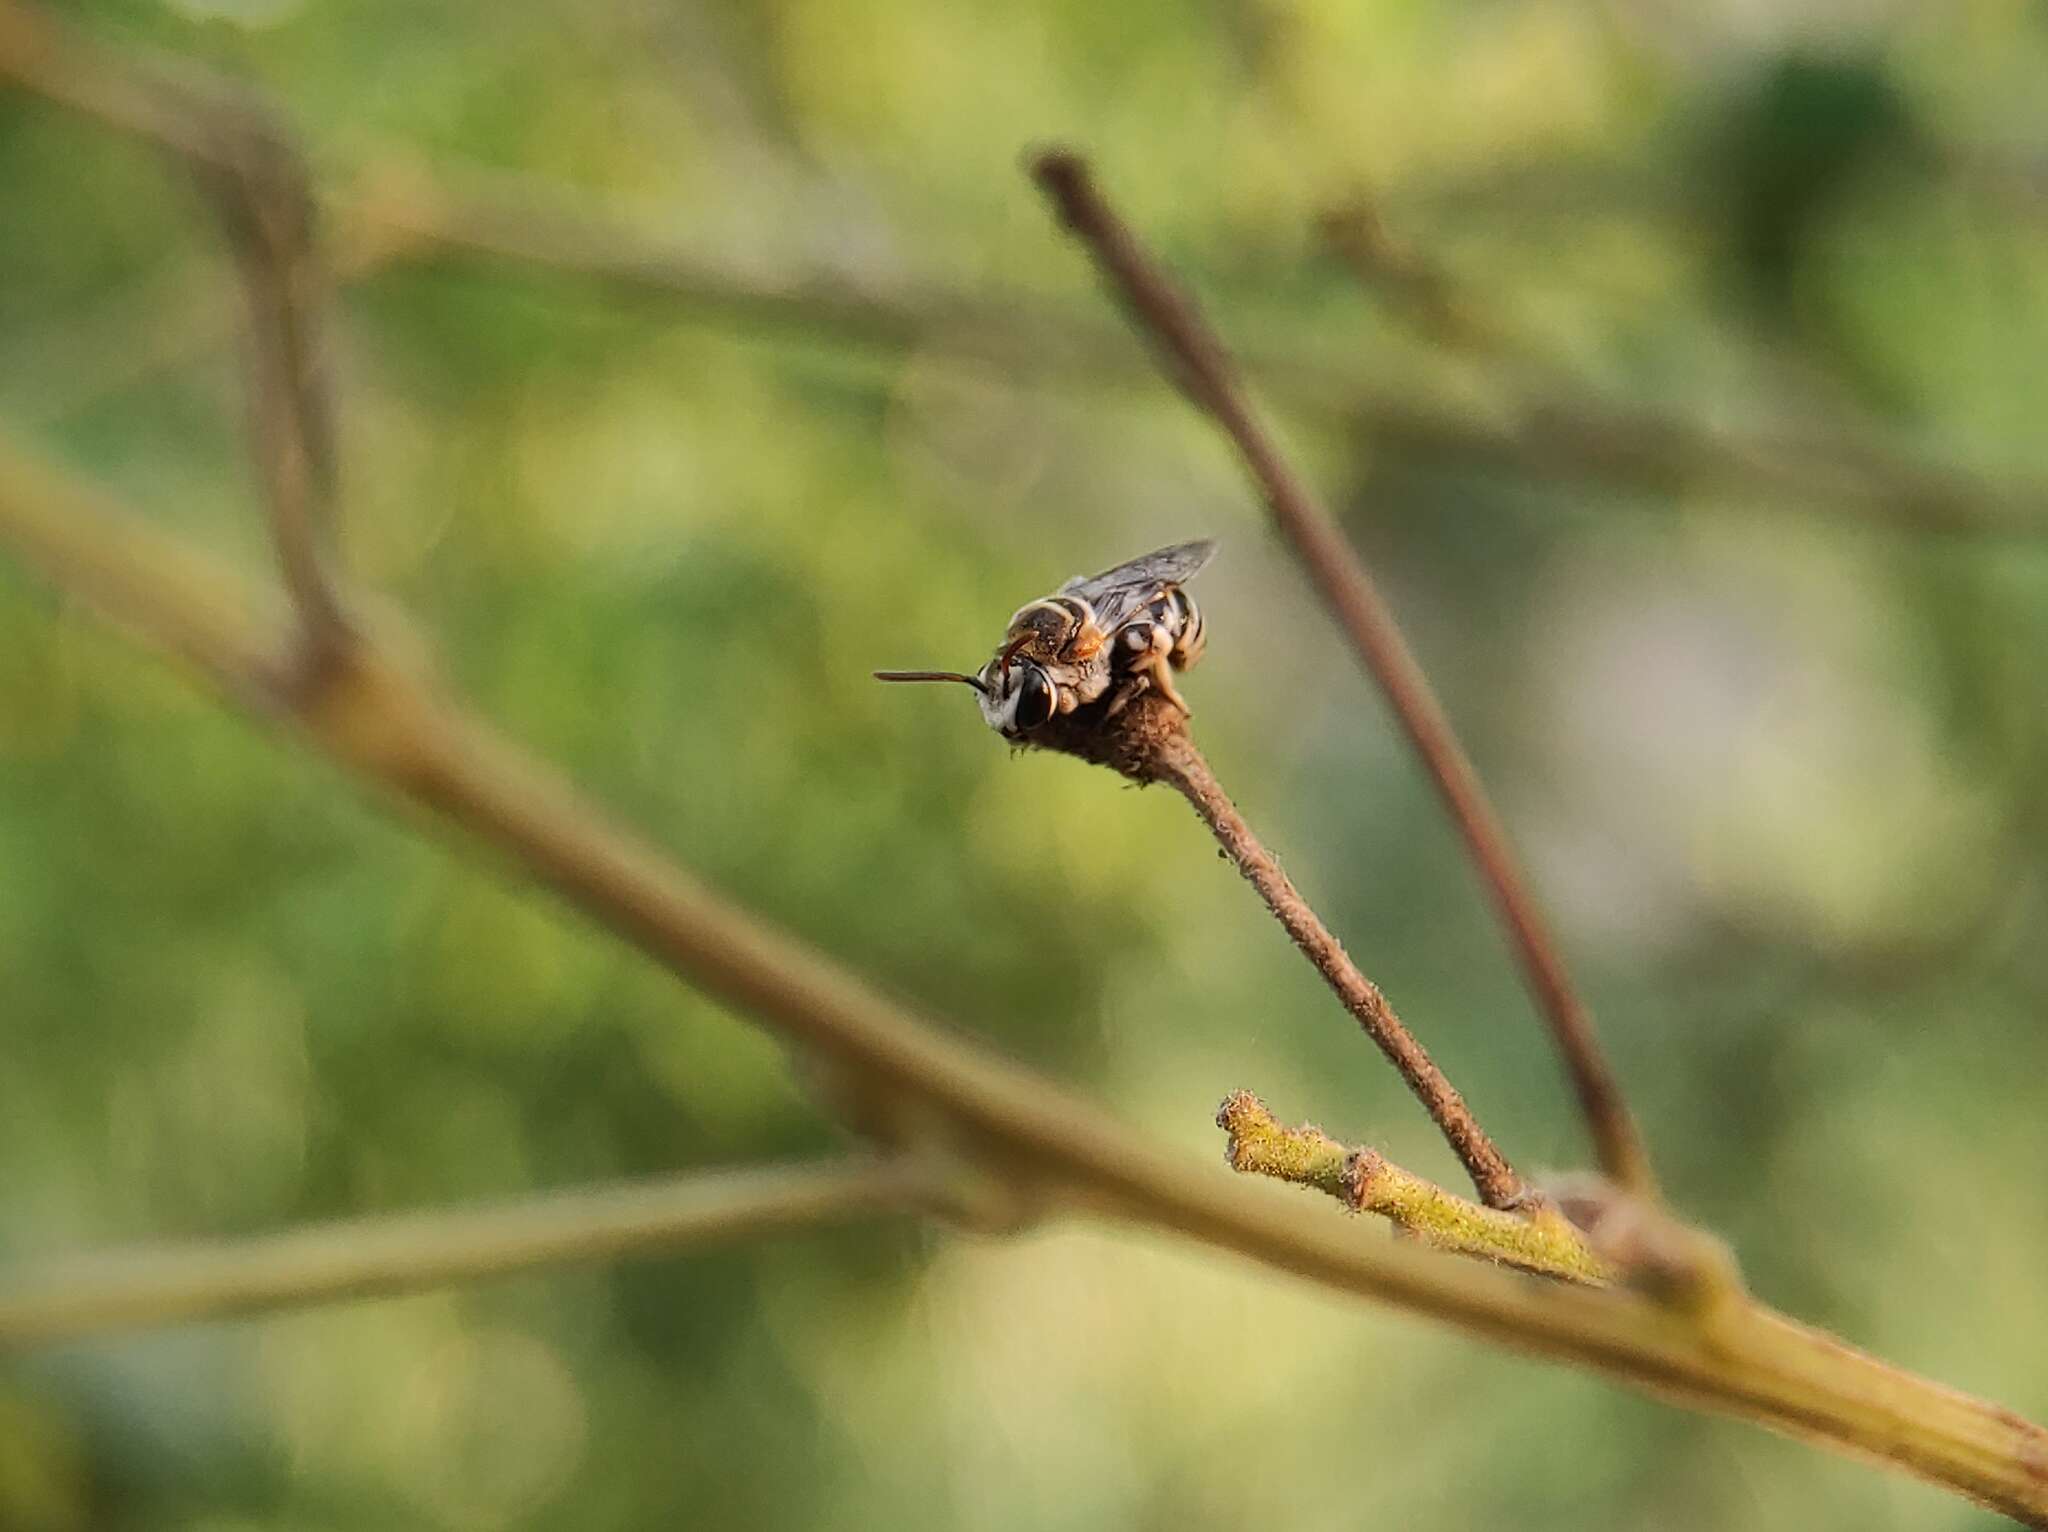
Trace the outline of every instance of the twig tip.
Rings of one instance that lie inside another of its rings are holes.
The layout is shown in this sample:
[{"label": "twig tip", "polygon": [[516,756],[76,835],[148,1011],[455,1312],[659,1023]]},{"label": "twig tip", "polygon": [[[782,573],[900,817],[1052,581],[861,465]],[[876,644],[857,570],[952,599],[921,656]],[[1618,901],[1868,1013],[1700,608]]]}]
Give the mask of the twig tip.
[{"label": "twig tip", "polygon": [[1088,173],[1087,159],[1077,150],[1066,144],[1050,144],[1033,147],[1025,156],[1026,165],[1033,178],[1046,188],[1057,190],[1085,179]]}]

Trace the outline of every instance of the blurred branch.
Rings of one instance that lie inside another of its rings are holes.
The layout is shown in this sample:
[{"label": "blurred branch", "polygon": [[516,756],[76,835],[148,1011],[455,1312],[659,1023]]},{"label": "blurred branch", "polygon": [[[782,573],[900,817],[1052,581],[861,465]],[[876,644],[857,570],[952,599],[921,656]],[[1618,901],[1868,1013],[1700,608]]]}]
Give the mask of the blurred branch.
[{"label": "blurred branch", "polygon": [[337,469],[331,401],[327,390],[320,334],[328,283],[313,240],[315,204],[309,176],[289,129],[264,100],[231,81],[146,55],[105,49],[36,10],[0,0],[0,75],[163,149],[186,165],[215,204],[241,273],[250,319],[249,406],[273,538],[286,586],[301,616],[306,659],[318,663],[349,641],[349,626],[324,561],[323,542],[332,534]]},{"label": "blurred branch", "polygon": [[787,258],[757,247],[738,257],[653,230],[609,207],[532,178],[391,154],[331,202],[333,220],[351,246],[380,252],[382,262],[423,261],[453,255],[589,281],[631,298],[654,299],[731,320],[895,352],[940,344],[966,355],[1019,368],[1135,376],[1138,362],[1112,327],[1053,310],[1023,294],[973,295],[876,271]]},{"label": "blurred branch", "polygon": [[1497,1261],[1540,1274],[1601,1286],[1612,1279],[1615,1270],[1592,1251],[1581,1233],[1554,1208],[1544,1207],[1528,1218],[1471,1202],[1397,1165],[1371,1149],[1351,1149],[1311,1125],[1286,1129],[1255,1094],[1241,1090],[1224,1099],[1216,1121],[1229,1134],[1226,1158],[1234,1170],[1321,1189],[1352,1210],[1377,1214],[1432,1248]]},{"label": "blurred branch", "polygon": [[[1066,152],[1040,155],[1032,169],[1068,228],[1084,243],[1136,324],[1155,344],[1169,373],[1195,405],[1209,414],[1237,448],[1268,509],[1397,717],[1467,845],[1563,1058],[1603,1171],[1638,1194],[1655,1194],[1646,1151],[1592,1025],[1474,770],[1385,601],[1328,511],[1282,455],[1271,433],[1259,420],[1222,342],[1100,194],[1081,158]],[[1178,766],[1196,775],[1177,783],[1222,838],[1225,833],[1204,803],[1228,810],[1196,755]],[[1490,1204],[1501,1205],[1481,1182]]]},{"label": "blurred branch", "polygon": [[[353,248],[376,252],[376,264],[454,254],[598,282],[622,294],[671,302],[700,313],[893,352],[924,348],[997,364],[1019,375],[1124,383],[1141,375],[1145,362],[1116,328],[1031,293],[983,288],[970,293],[918,276],[861,271],[751,250],[741,257],[714,255],[552,185],[393,156],[329,203],[330,216]],[[2048,532],[2048,482],[1998,477],[1900,452],[1873,431],[1735,429],[1585,392],[1530,391],[1498,375],[1483,406],[1415,377],[1393,385],[1306,338],[1244,348],[1244,366],[1287,409],[1327,427],[1362,433],[1394,452],[1447,458],[1537,481],[1665,497],[1701,487],[1769,498],[1799,511],[1832,508],[1922,533],[2032,536]]]},{"label": "blurred branch", "polygon": [[23,425],[53,427],[112,397],[207,354],[234,329],[234,311],[218,291],[217,274],[183,262],[168,263],[89,305],[53,310],[15,328],[9,336],[9,369],[22,379],[34,379],[33,393],[23,390],[15,405]]},{"label": "blurred branch", "polygon": [[[399,265],[456,257],[597,283],[623,296],[672,304],[706,317],[891,353],[930,349],[940,358],[971,358],[1039,379],[1124,383],[1143,376],[1146,363],[1115,327],[1027,292],[955,289],[925,277],[832,267],[754,247],[739,256],[716,254],[558,186],[392,153],[322,201],[339,243],[334,269],[341,282],[359,282]],[[1280,404],[1324,428],[1361,433],[1394,454],[1459,462],[1537,482],[1663,498],[1701,489],[1775,501],[1793,512],[1835,511],[1925,534],[2030,537],[2048,533],[2048,484],[1935,461],[1893,447],[1870,430],[1767,430],[1714,424],[1584,391],[1566,395],[1514,387],[1493,375],[1483,406],[1412,377],[1393,388],[1306,338],[1243,348],[1244,366]],[[210,338],[203,324],[163,337],[160,350],[119,353],[106,386],[130,386]],[[23,75],[25,51],[9,33],[20,7],[0,0],[0,78]],[[38,412],[42,419],[80,402],[75,389]]]},{"label": "blurred branch", "polygon": [[0,437],[0,540],[54,584],[195,666],[231,696],[260,704],[336,764],[472,831],[671,970],[787,1037],[842,1061],[895,1107],[900,1133],[982,1159],[1015,1196],[1045,1195],[1184,1236],[1337,1289],[1374,1297],[1524,1351],[1565,1359],[1683,1404],[1738,1416],[1849,1454],[1881,1460],[2027,1521],[2048,1527],[2048,1431],[2003,1409],[1902,1371],[1742,1298],[1702,1325],[1696,1312],[1639,1295],[1543,1284],[1420,1249],[1362,1243],[1348,1227],[1166,1155],[1042,1076],[995,1058],[895,1005],[804,944],[725,903],[581,801],[565,783],[390,658],[375,634],[328,671],[282,693],[268,684],[279,640],[246,594],[102,496]]},{"label": "blurred branch", "polygon": [[321,663],[351,639],[350,630],[326,567],[325,545],[334,531],[337,471],[332,404],[324,373],[320,336],[329,286],[311,234],[315,208],[306,172],[295,147],[258,118],[235,128],[249,152],[237,172],[207,175],[241,270],[251,322],[250,407],[274,538],[285,584],[300,612],[309,663]]},{"label": "blurred branch", "polygon": [[253,97],[234,81],[138,50],[124,50],[118,54],[94,44],[68,22],[41,8],[13,0],[0,0],[0,80],[8,80],[125,134],[153,143],[186,161],[233,174],[242,151],[234,133],[222,136],[223,107],[232,100],[229,117],[250,106]]},{"label": "blurred branch", "polygon": [[907,1161],[851,1160],[833,1163],[691,1173],[639,1184],[608,1185],[471,1208],[452,1208],[302,1226],[281,1234],[109,1253],[35,1271],[0,1290],[0,1350],[57,1343],[102,1333],[232,1316],[281,1307],[408,1292],[556,1266],[669,1253],[889,1212],[928,1209],[933,1199],[925,1173]]},{"label": "blurred branch", "polygon": [[1528,1198],[1528,1188],[1473,1115],[1464,1100],[1390,1006],[1381,990],[1358,968],[1239,813],[1172,709],[1160,710],[1169,726],[1157,731],[1149,759],[1150,780],[1166,782],[1185,797],[1231,861],[1355,1019],[1402,1076],[1465,1167],[1484,1202],[1494,1209],[1520,1208]]},{"label": "blurred branch", "polygon": [[1508,338],[1490,315],[1483,313],[1445,269],[1411,244],[1393,237],[1374,199],[1361,192],[1325,213],[1319,223],[1323,239],[1367,290],[1385,295],[1393,312],[1424,338],[1445,348],[1485,356],[1509,350]]}]

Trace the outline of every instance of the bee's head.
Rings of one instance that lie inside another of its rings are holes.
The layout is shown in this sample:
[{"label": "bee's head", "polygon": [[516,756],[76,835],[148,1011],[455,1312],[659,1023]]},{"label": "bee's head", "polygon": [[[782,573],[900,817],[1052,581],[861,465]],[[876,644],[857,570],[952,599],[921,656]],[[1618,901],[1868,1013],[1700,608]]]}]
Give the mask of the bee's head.
[{"label": "bee's head", "polygon": [[1009,739],[1020,739],[1047,723],[1060,711],[1060,690],[1043,665],[1034,660],[1018,657],[1007,649],[988,662],[979,675],[931,671],[901,672],[874,672],[877,679],[889,681],[949,681],[969,685],[977,692],[981,712],[988,725]]},{"label": "bee's head", "polygon": [[1018,739],[1049,722],[1059,712],[1060,692],[1044,666],[1030,659],[1012,658],[1005,663],[999,658],[985,668],[980,678],[980,707],[986,722],[1007,738]]}]

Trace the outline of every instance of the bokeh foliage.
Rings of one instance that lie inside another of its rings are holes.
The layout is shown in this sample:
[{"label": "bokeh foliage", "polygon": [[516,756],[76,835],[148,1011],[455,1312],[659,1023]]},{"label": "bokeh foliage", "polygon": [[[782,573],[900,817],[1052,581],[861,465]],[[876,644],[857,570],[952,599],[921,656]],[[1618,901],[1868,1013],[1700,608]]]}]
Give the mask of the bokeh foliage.
[{"label": "bokeh foliage", "polygon": [[[109,0],[76,8],[94,29],[245,72],[290,106],[331,184],[423,162],[504,173],[537,197],[571,189],[739,270],[834,272],[935,309],[907,345],[738,304],[680,303],[462,257],[390,259],[348,284],[335,317],[351,567],[414,612],[480,705],[723,887],[977,1035],[1089,1087],[1194,1155],[1215,1156],[1214,1101],[1233,1086],[1448,1177],[1425,1123],[1173,802],[1061,760],[1007,755],[960,696],[875,687],[874,665],[975,663],[1014,604],[1076,571],[1198,533],[1226,543],[1201,585],[1215,637],[1190,690],[1218,771],[1518,1161],[1565,1166],[1582,1156],[1552,1065],[1448,829],[1216,443],[1120,340],[1016,168],[1026,145],[1076,141],[1239,340],[1309,377],[1268,373],[1300,448],[1376,562],[1533,862],[1679,1204],[1733,1239],[1761,1293],[1909,1365],[2042,1412],[2045,1123],[2041,664],[2048,658],[2048,503],[2003,502],[1986,530],[1903,522],[1868,495],[1682,471],[1627,485],[1388,426],[1341,393],[1418,386],[1468,427],[1517,394],[1605,400],[1719,427],[1871,440],[2006,482],[2045,478],[2040,11],[1988,0],[1880,22],[1876,10],[1497,3],[949,6],[930,1],[424,7],[377,0]],[[1176,1249],[1075,1229],[988,1245],[891,1229],[70,1349],[0,1369],[0,1527],[1235,1525],[1965,1525],[1973,1514],[1923,1490]],[[407,825],[0,565],[0,1248],[10,1259],[826,1148],[835,1138],[780,1049],[445,837]],[[244,446],[227,269],[197,198],[149,154],[22,97],[0,96],[0,416],[225,558],[267,571]],[[1486,318],[1497,345],[1447,350],[1317,243],[1317,217],[1362,190]],[[1008,366],[937,312],[946,293],[1019,294],[1072,321]]]}]

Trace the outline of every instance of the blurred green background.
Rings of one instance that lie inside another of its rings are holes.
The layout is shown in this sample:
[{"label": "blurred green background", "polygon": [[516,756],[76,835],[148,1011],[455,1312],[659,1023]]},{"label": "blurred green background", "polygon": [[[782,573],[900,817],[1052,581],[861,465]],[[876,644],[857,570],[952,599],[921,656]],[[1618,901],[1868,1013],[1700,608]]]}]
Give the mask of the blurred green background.
[{"label": "blurred green background", "polygon": [[[1248,814],[1523,1166],[1583,1163],[1558,1075],[1451,832],[1218,442],[1152,373],[1017,168],[1029,145],[1071,141],[1249,354],[1294,443],[1376,565],[1528,856],[1679,1204],[1732,1239],[1760,1293],[1899,1361],[2038,1416],[2048,1408],[2043,708],[2048,643],[2046,22],[2041,7],[1232,0],[1203,7],[619,0],[428,7],[388,0],[105,0],[73,9],[95,35],[195,57],[268,86],[306,131],[346,278],[333,324],[352,570],[415,614],[481,707],[723,888],[970,1033],[1076,1083],[1201,1162],[1218,1161],[1213,1106],[1232,1087],[1455,1181],[1425,1121],[1175,801],[1061,759],[1009,754],[955,691],[879,688],[871,667],[977,664],[1023,598],[1159,543],[1214,534],[1209,658],[1187,683],[1204,743]],[[1064,1226],[999,1244],[893,1227],[68,1348],[0,1364],[0,1528],[739,1527],[1976,1526],[1993,1520],[1929,1490],[1155,1239]],[[417,833],[323,765],[249,728],[0,558],[0,1254],[10,1261],[830,1148],[779,1047],[439,832]],[[202,204],[174,168],[39,100],[0,92],[0,421],[254,576],[269,578],[243,432],[231,274]],[[499,212],[490,239],[662,254],[660,272],[592,278],[403,233],[480,197]],[[1318,226],[1366,197],[1384,236],[1347,263]]]}]

